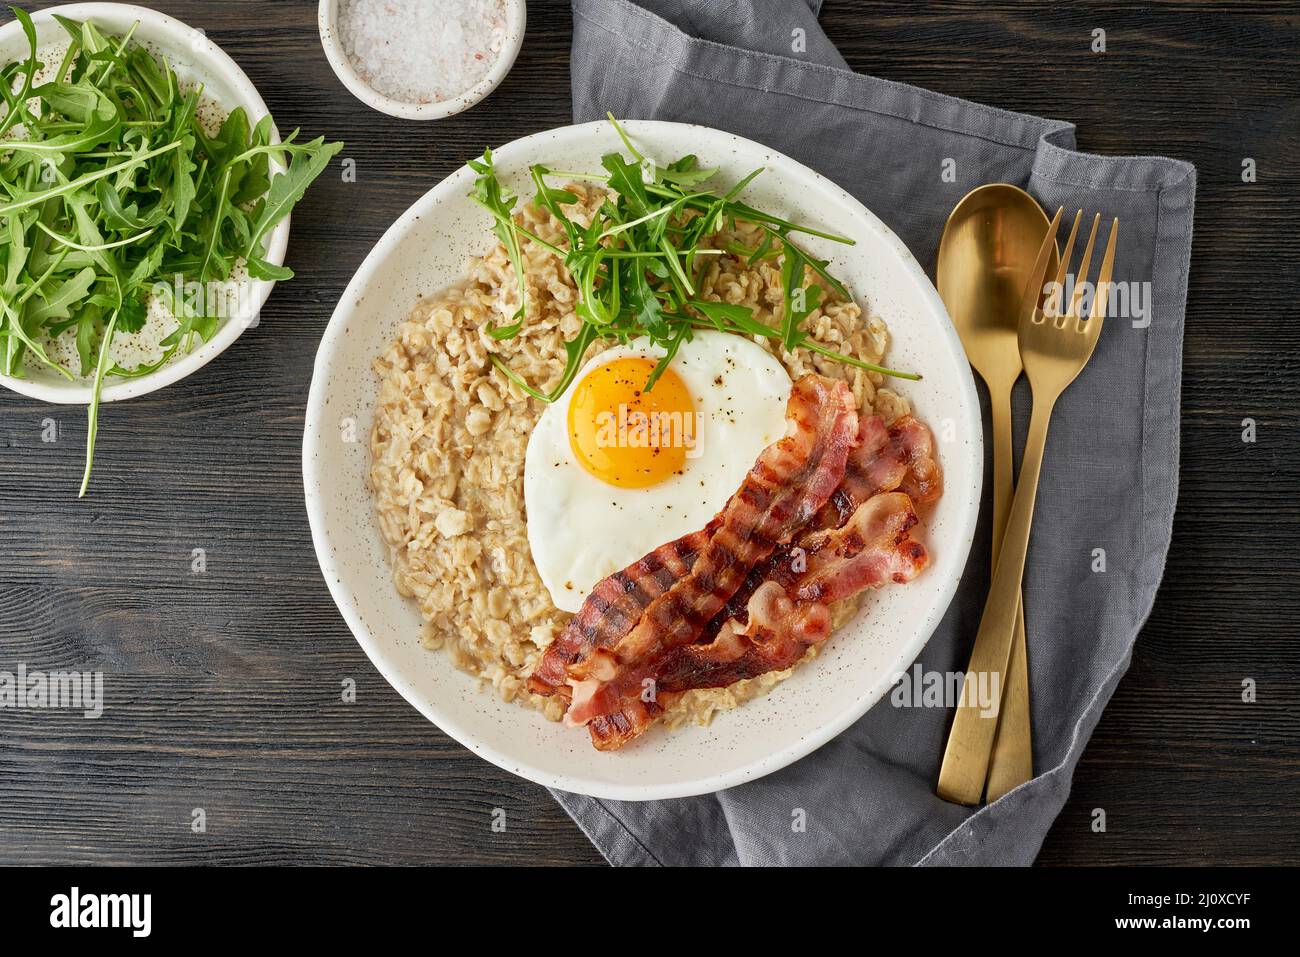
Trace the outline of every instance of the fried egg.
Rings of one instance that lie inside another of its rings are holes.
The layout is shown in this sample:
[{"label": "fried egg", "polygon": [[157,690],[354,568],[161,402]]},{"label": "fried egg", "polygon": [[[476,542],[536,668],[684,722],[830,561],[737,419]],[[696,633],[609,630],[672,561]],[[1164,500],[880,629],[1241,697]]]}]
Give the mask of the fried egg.
[{"label": "fried egg", "polygon": [[669,541],[702,528],[725,505],[763,449],[786,433],[785,411],[792,380],[776,358],[748,338],[704,330],[680,346],[678,353],[650,391],[644,385],[665,351],[643,339],[604,351],[585,364],[561,398],[547,407],[531,435],[526,452],[524,483],[528,538],[534,563],[557,608],[575,613],[596,583]]}]

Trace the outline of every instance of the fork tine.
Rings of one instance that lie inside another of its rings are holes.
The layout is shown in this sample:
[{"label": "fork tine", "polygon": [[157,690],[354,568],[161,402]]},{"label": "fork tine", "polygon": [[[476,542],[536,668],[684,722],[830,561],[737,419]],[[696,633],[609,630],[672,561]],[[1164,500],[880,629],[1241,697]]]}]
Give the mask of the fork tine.
[{"label": "fork tine", "polygon": [[1098,336],[1105,316],[1110,285],[1112,280],[1119,222],[1117,216],[1112,222],[1109,236],[1097,280],[1091,312],[1086,325],[1081,318],[1079,322],[1080,331],[1086,332],[1093,338]]},{"label": "fork tine", "polygon": [[1081,304],[1090,268],[1090,262],[1093,252],[1100,221],[1100,213],[1096,213],[1094,217],[1089,237],[1087,241],[1081,261],[1076,271],[1074,287],[1068,312],[1060,322],[1060,328],[1066,328],[1071,318],[1077,322],[1081,319]]},{"label": "fork tine", "polygon": [[1036,321],[1036,315],[1051,257],[1059,224],[1063,213],[1063,207],[1059,207],[1047,230],[1022,296],[1022,302],[1019,315],[1032,321]]},{"label": "fork tine", "polygon": [[1045,304],[1045,314],[1050,313],[1054,319],[1061,315],[1064,304],[1062,298],[1064,290],[1064,283],[1083,211],[1079,209],[1076,213],[1068,239],[1060,258],[1059,268],[1054,281],[1054,291]]}]

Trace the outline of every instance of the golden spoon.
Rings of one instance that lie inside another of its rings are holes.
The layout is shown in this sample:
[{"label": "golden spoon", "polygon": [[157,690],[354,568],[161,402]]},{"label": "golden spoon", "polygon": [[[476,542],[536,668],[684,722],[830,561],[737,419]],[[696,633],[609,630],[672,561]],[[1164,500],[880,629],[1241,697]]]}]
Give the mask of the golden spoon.
[{"label": "golden spoon", "polygon": [[[1023,367],[1017,339],[1024,290],[1050,221],[1030,194],[1010,184],[990,184],[972,190],[957,204],[946,223],[938,254],[937,287],[962,341],[971,365],[986,383],[990,397],[993,440],[993,568],[997,562],[1013,494],[1011,393]],[[988,801],[992,801],[1032,777],[1032,753],[1026,644],[1023,611],[1018,609],[1010,661],[1002,694],[996,740],[987,778]],[[941,774],[937,793],[946,800],[969,805],[979,804],[987,783],[982,775],[976,780],[946,770]],[[1059,263],[1054,250],[1049,272],[1055,272]]]}]

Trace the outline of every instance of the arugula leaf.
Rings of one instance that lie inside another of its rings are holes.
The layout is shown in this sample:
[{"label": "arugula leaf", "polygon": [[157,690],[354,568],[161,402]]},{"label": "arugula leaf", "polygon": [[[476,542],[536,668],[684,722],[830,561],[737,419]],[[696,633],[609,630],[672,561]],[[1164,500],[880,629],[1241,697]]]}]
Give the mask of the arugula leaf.
[{"label": "arugula leaf", "polygon": [[54,318],[68,318],[73,307],[83,299],[97,278],[94,269],[88,267],[78,272],[63,282],[47,296],[37,296],[32,301],[41,303],[37,308],[30,309],[26,318],[29,324],[38,325]]},{"label": "arugula leaf", "polygon": [[86,457],[79,497],[84,497],[88,487],[92,469],[95,444],[98,432],[98,412],[103,382],[107,371],[109,351],[119,315],[114,312],[101,339],[96,367],[91,401],[87,411],[88,419],[88,426],[86,448]]},{"label": "arugula leaf", "polygon": [[325,169],[333,158],[343,147],[342,142],[326,143],[322,136],[308,144],[301,150],[294,151],[290,164],[286,172],[278,174],[271,180],[265,205],[258,220],[254,226],[250,240],[245,251],[246,255],[255,255],[264,236],[278,224],[303,197],[307,189]]},{"label": "arugula leaf", "polygon": [[36,72],[40,64],[37,58],[37,37],[33,21],[28,13],[16,7],[10,7],[11,11],[20,23],[29,46],[29,55],[22,64],[23,82],[18,92],[14,96],[9,96],[9,83],[5,84],[6,99],[10,107],[8,113],[0,123],[0,135],[6,133],[21,118],[26,125],[32,118],[27,108],[27,103],[30,97]]},{"label": "arugula leaf", "polygon": [[566,215],[563,206],[577,203],[577,196],[567,190],[549,186],[544,179],[550,172],[545,166],[535,165],[530,168],[530,173],[537,190],[534,202],[540,207],[547,210],[559,221],[567,236],[571,251],[577,250],[581,244],[581,228]]},{"label": "arugula leaf", "polygon": [[126,298],[118,314],[117,329],[128,334],[139,332],[144,326],[147,318],[147,305],[136,296]]},{"label": "arugula leaf", "polygon": [[698,158],[691,153],[666,166],[658,168],[656,172],[656,181],[661,184],[667,183],[678,186],[697,186],[709,180],[718,172],[717,168],[701,168],[698,164]]},{"label": "arugula leaf", "polygon": [[250,277],[266,281],[286,281],[295,277],[292,269],[286,266],[273,264],[255,255],[247,259],[247,267]]},{"label": "arugula leaf", "polygon": [[102,208],[105,224],[109,229],[117,231],[129,230],[140,231],[149,225],[140,216],[138,203],[133,202],[128,206],[124,205],[121,194],[106,180],[100,180],[95,187],[95,195]]},{"label": "arugula leaf", "polygon": [[629,163],[618,153],[610,153],[602,157],[601,162],[602,166],[609,171],[609,186],[620,194],[620,201],[626,203],[637,217],[645,216],[652,212],[651,205],[645,186],[640,165]]},{"label": "arugula leaf", "polygon": [[97,112],[91,114],[89,122],[81,129],[39,140],[4,142],[4,148],[20,152],[53,155],[86,152],[101,144],[114,138],[121,128],[121,117],[115,113],[108,115]]},{"label": "arugula leaf", "polygon": [[658,361],[648,377],[645,386],[645,391],[650,391],[677,355],[682,342],[689,339],[691,334],[691,326],[687,323],[680,323],[668,344],[665,353]]},{"label": "arugula leaf", "polygon": [[93,116],[97,114],[103,115],[107,111],[110,116],[113,110],[111,103],[103,92],[95,88],[58,82],[50,82],[34,89],[34,95],[40,97],[48,109],[60,114],[74,123],[85,124],[91,122]]},{"label": "arugula leaf", "polygon": [[505,326],[501,326],[489,325],[487,332],[493,339],[500,340],[507,340],[517,336],[523,327],[522,320]]},{"label": "arugula leaf", "polygon": [[198,194],[192,174],[198,167],[191,159],[196,139],[192,136],[181,137],[182,148],[173,154],[170,166],[171,184],[170,202],[169,219],[172,226],[173,236],[179,236],[187,220],[191,206]]},{"label": "arugula leaf", "polygon": [[221,251],[222,227],[229,213],[230,207],[229,195],[231,172],[228,168],[223,174],[213,207],[208,216],[203,229],[205,237],[200,257],[200,264],[197,277],[202,281],[228,278],[231,267]]},{"label": "arugula leaf", "polygon": [[494,215],[493,233],[502,241],[512,264],[519,290],[519,305],[511,320],[517,324],[527,312],[527,284],[520,243],[519,230],[513,220],[513,211],[517,202],[517,197],[505,190],[497,179],[490,149],[485,149],[481,159],[467,164],[478,175],[475,181],[475,191],[472,198]]},{"label": "arugula leaf", "polygon": [[692,300],[687,305],[699,312],[715,324],[720,331],[733,331],[739,329],[750,334],[771,335],[772,329],[754,319],[752,308],[731,303]]},{"label": "arugula leaf", "polygon": [[782,343],[787,350],[791,350],[798,337],[800,322],[811,312],[806,303],[807,293],[804,287],[805,265],[803,257],[790,244],[786,243],[781,269],[783,301]]}]

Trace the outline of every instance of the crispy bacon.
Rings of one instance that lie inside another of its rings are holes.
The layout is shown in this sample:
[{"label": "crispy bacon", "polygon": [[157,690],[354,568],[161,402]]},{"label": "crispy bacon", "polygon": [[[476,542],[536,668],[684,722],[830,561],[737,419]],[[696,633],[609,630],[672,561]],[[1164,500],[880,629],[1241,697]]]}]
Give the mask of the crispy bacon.
[{"label": "crispy bacon", "polygon": [[808,551],[825,531],[842,526],[859,506],[875,495],[903,487],[917,504],[934,502],[942,491],[942,473],[933,456],[933,442],[929,429],[911,416],[902,417],[887,429],[880,417],[872,415],[861,421],[857,445],[848,458],[845,477],[829,502],[791,545],[778,549],[767,562],[756,566],[712,625],[714,632],[730,617],[746,622],[748,601],[758,587],[784,565],[788,566],[793,560],[794,548]]},{"label": "crispy bacon", "polygon": [[616,750],[641,733],[665,709],[686,690],[727,686],[737,681],[794,666],[811,646],[828,638],[832,621],[829,604],[867,588],[913,580],[929,562],[925,547],[909,536],[918,519],[909,496],[896,492],[877,495],[861,505],[841,528],[824,532],[802,571],[774,568],[774,577],[757,587],[747,604],[744,624],[732,618],[723,623],[711,642],[677,646],[660,661],[653,679],[636,699],[624,700],[619,711],[592,719],[587,725],[594,745],[601,750]]},{"label": "crispy bacon", "polygon": [[780,563],[770,568],[769,579],[780,583],[790,595],[802,602],[815,601],[829,604],[851,596],[864,589],[892,582],[901,584],[913,580],[929,562],[925,546],[909,537],[919,520],[910,497],[901,491],[875,495],[861,505],[841,528],[800,537],[801,551],[786,552]]},{"label": "crispy bacon", "polygon": [[[705,529],[669,543],[599,583],[561,635],[547,649],[529,680],[529,690],[538,694],[569,693],[564,669],[584,659],[593,648],[614,645],[632,629],[650,602],[691,569],[700,550],[716,528],[716,517]],[[857,444],[847,457],[845,476],[828,502],[809,525],[813,531],[840,526],[858,505],[875,494],[907,484],[913,489],[921,487],[922,480],[909,474],[909,469],[921,468],[927,477],[937,474],[928,428],[907,416],[889,428],[875,415],[861,418]],[[742,613],[751,594],[766,577],[766,566],[759,566],[725,611],[724,619]],[[932,478],[926,478],[929,488],[938,488]]]},{"label": "crispy bacon", "polygon": [[[529,691],[543,695],[558,693],[568,696],[572,690],[567,681],[566,667],[584,660],[594,648],[612,646],[631,631],[649,604],[691,569],[701,549],[718,525],[717,517],[705,529],[669,543],[599,583],[574,618],[543,655],[528,682]],[[918,505],[936,501],[942,489],[942,477],[933,455],[933,441],[927,426],[908,415],[887,428],[877,415],[861,417],[857,444],[848,456],[844,477],[829,501],[805,530],[804,537],[843,524],[857,506],[875,494],[903,487]],[[716,633],[729,618],[747,621],[747,602],[769,574],[769,564],[756,565],[742,587],[704,633]],[[789,559],[788,550],[780,549],[770,560],[772,566]]]},{"label": "crispy bacon", "polygon": [[718,522],[716,518],[704,529],[687,535],[661,546],[631,565],[598,583],[565,629],[545,651],[528,680],[527,686],[531,692],[546,696],[559,692],[567,696],[571,691],[566,670],[569,666],[585,659],[594,647],[613,643],[631,631],[649,604],[691,570],[699,553],[715,530]]},{"label": "crispy bacon", "polygon": [[645,686],[641,695],[623,701],[617,710],[610,714],[594,716],[586,725],[593,745],[597,750],[605,751],[616,750],[642,733],[679,697],[679,693],[658,692],[652,681]]},{"label": "crispy bacon", "polygon": [[657,690],[660,695],[707,687],[724,687],[737,681],[793,666],[813,644],[820,643],[830,635],[831,612],[824,602],[793,602],[779,583],[769,580],[759,587],[751,597],[747,607],[747,624],[742,625],[734,619],[726,621],[712,642],[681,647],[661,665],[657,678]]},{"label": "crispy bacon", "polygon": [[[600,749],[615,749],[643,731],[683,690],[694,687],[717,687],[794,664],[817,638],[823,606],[859,588],[881,584],[886,570],[890,580],[907,581],[920,572],[927,559],[923,546],[905,537],[915,518],[914,510],[884,509],[882,502],[859,516],[853,515],[870,497],[899,488],[917,504],[930,504],[942,494],[942,478],[928,427],[907,415],[887,428],[877,415],[861,418],[856,442],[846,459],[844,475],[829,501],[810,520],[796,539],[753,567],[740,588],[700,634],[700,644],[684,644],[659,666],[659,674],[643,679],[654,692],[625,697],[618,711],[593,717],[587,724],[594,744]],[[723,519],[721,514],[704,529],[667,544],[598,584],[567,628],[546,651],[529,681],[529,689],[539,694],[592,695],[618,673],[608,658],[585,677],[570,681],[569,669],[587,659],[594,649],[614,647],[631,632],[651,604],[688,573]],[[797,546],[814,555],[802,595],[823,594],[822,601],[797,601],[792,615],[774,616],[776,594],[769,588],[760,599],[756,593],[770,577],[794,589],[791,550]],[[877,543],[890,527],[900,529],[897,547],[892,553],[848,542],[848,536]],[[845,525],[854,516],[853,529],[832,540],[826,533]],[[869,517],[876,520],[875,532],[861,532]],[[752,608],[764,610],[757,623],[751,622]]]},{"label": "crispy bacon", "polygon": [[[572,725],[586,724],[595,718],[622,712],[637,733],[657,713],[640,700],[644,682],[652,682],[659,659],[676,647],[693,642],[745,580],[751,569],[792,537],[822,507],[842,480],[848,455],[856,439],[858,422],[852,395],[845,383],[809,374],[795,383],[787,409],[790,434],[765,449],[721,514],[719,525],[689,573],[648,605],[638,624],[613,647],[598,647],[568,670],[573,696],[565,721]],[[593,741],[601,748],[601,740],[593,733]]]},{"label": "crispy bacon", "polygon": [[878,416],[869,416],[861,420],[858,444],[849,457],[844,480],[817,518],[817,527],[830,528],[843,524],[859,505],[875,494],[900,489],[908,494],[916,505],[931,504],[942,494],[942,474],[934,455],[933,438],[927,426],[909,414],[900,418],[887,428]]},{"label": "crispy bacon", "polygon": [[877,492],[896,489],[906,473],[906,461],[900,456],[891,456],[890,433],[880,416],[870,415],[861,418],[857,444],[848,458],[844,479],[812,523],[815,528],[833,528],[844,523],[859,504]]},{"label": "crispy bacon", "polygon": [[933,436],[925,424],[911,416],[904,416],[896,421],[889,429],[889,442],[885,456],[906,462],[907,468],[897,488],[908,495],[914,504],[919,506],[931,504],[941,497],[943,489],[942,471],[935,457]]},{"label": "crispy bacon", "polygon": [[824,640],[830,633],[831,617],[827,606],[818,602],[792,603],[780,585],[772,581],[759,588],[750,599],[747,627],[730,620],[710,643],[677,646],[663,661],[649,690],[653,692],[623,703],[621,710],[593,718],[586,726],[597,750],[616,750],[641,733],[687,689],[709,687],[722,687],[766,672],[790,667],[801,658],[809,646]]}]

